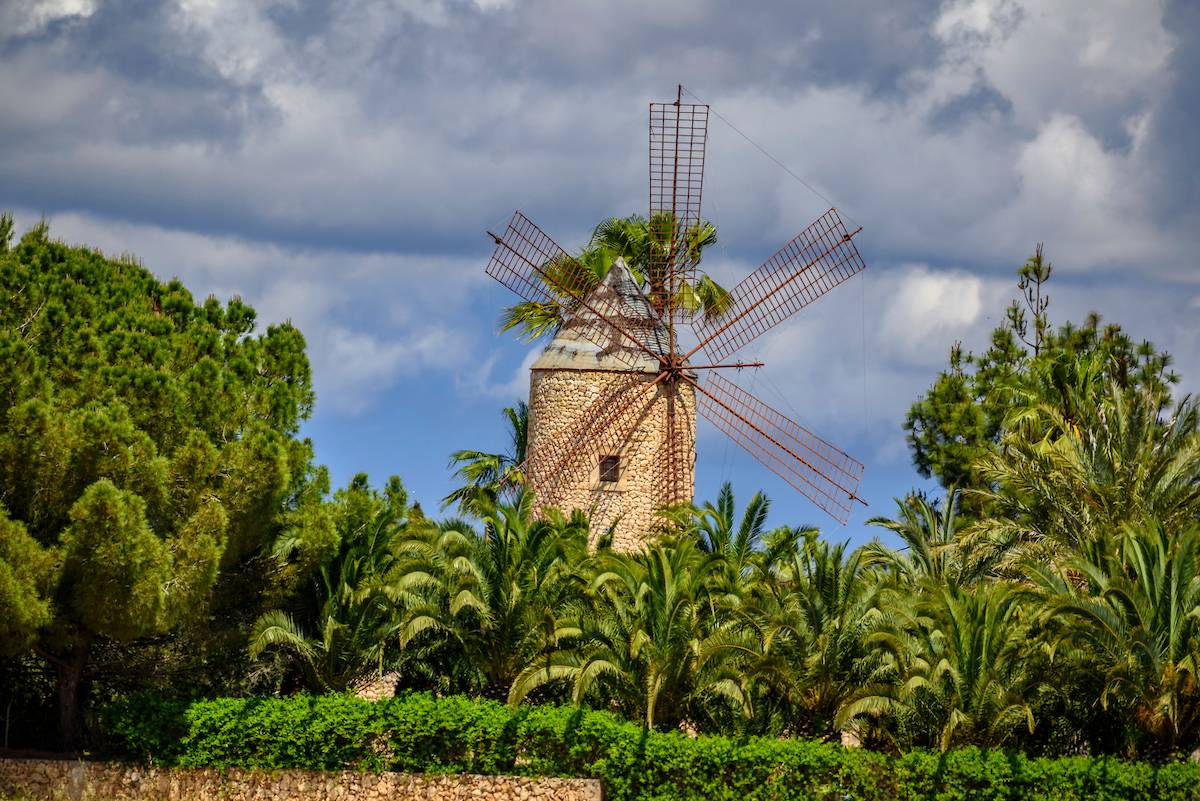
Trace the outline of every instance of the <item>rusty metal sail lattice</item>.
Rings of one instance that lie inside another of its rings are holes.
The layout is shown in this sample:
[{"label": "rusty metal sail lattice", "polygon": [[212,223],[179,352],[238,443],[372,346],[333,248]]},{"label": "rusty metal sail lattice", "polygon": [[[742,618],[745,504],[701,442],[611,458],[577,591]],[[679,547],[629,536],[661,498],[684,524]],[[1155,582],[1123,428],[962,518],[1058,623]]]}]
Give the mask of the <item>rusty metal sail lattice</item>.
[{"label": "rusty metal sail lattice", "polygon": [[718,317],[697,319],[692,324],[700,343],[691,353],[701,350],[714,361],[724,359],[865,268],[865,264],[852,240],[859,231],[848,232],[836,209],[830,209],[733,288],[729,308]]},{"label": "rusty metal sail lattice", "polygon": [[766,467],[774,472],[840,522],[845,523],[855,501],[864,468],[863,464],[718,374],[714,373],[705,377],[704,383],[693,382],[697,392],[697,408],[719,429]]},{"label": "rusty metal sail lattice", "polygon": [[644,332],[632,332],[622,317],[621,298],[609,295],[595,296],[596,279],[579,260],[569,255],[519,210],[512,216],[502,236],[494,234],[495,247],[485,272],[526,301],[555,309],[559,318],[571,326],[576,333],[630,368],[637,364],[639,354],[644,354],[657,361],[659,355],[647,342]]},{"label": "rusty metal sail lattice", "polygon": [[701,222],[701,207],[709,109],[708,105],[683,103],[681,86],[674,103],[650,103],[649,142],[649,227],[650,249],[648,261],[650,301],[655,308],[674,316],[687,310],[677,308],[675,301],[684,283],[694,281],[697,257],[691,244],[692,233]]}]

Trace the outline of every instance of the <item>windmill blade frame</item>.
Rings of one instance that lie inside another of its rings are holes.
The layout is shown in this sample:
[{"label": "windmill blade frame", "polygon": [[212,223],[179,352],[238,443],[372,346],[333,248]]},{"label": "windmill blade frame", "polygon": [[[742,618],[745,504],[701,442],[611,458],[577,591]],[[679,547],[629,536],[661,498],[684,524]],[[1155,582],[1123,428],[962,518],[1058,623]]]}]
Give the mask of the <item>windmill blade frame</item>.
[{"label": "windmill blade frame", "polygon": [[667,411],[665,424],[666,432],[654,461],[662,479],[656,487],[655,500],[659,507],[667,507],[692,500],[690,488],[694,480],[694,463],[689,465],[687,457],[687,444],[693,441],[686,432],[695,430],[696,414],[694,395],[690,409],[680,389],[687,382],[674,382],[667,385],[666,392]]},{"label": "windmill blade frame", "polygon": [[831,208],[774,254],[730,291],[730,305],[719,317],[695,319],[692,324],[699,342],[688,355],[701,351],[714,361],[726,358],[867,267],[852,240],[861,228],[848,232],[835,207]]},{"label": "windmill blade frame", "polygon": [[864,469],[863,464],[714,371],[702,383],[696,379],[687,379],[696,390],[698,411],[764,466],[777,474],[811,501],[843,524],[848,520],[854,501],[859,500],[857,493]]},{"label": "windmill blade frame", "polygon": [[[637,355],[622,351],[640,351],[656,360],[662,357],[619,321],[619,309],[611,307],[599,308],[586,297],[595,284],[594,276],[518,209],[510,219],[502,236],[489,232],[496,244],[485,272],[515,294],[529,302],[557,306],[563,325],[570,324],[578,334],[631,368],[637,365]],[[582,319],[582,312],[590,312],[595,319]]]},{"label": "windmill blade frame", "polygon": [[[612,529],[616,519],[628,519],[643,532],[654,530],[659,509],[692,499],[695,484],[696,420],[702,414],[764,465],[837,520],[845,523],[856,500],[864,465],[720,375],[721,370],[763,367],[762,362],[726,358],[866,267],[850,232],[832,207],[732,289],[718,313],[696,319],[694,289],[700,248],[713,234],[700,217],[710,106],[683,103],[681,85],[673,102],[649,104],[649,216],[646,221],[644,259],[633,273],[621,257],[609,263],[598,250],[573,258],[521,212],[515,212],[502,237],[489,232],[497,244],[485,272],[535,307],[524,320],[540,330],[554,329],[554,337],[530,368],[530,451],[518,470],[537,507],[590,508]],[[679,347],[677,322],[691,322],[698,344],[686,353]],[[703,349],[706,364],[691,361]],[[632,255],[642,256],[641,239]]]},{"label": "windmill blade frame", "polygon": [[703,185],[709,106],[704,104],[686,104],[682,102],[682,89],[680,85],[675,102],[650,104],[649,125],[649,271],[651,278],[650,302],[658,309],[665,309],[670,325],[679,310],[676,301],[681,285],[695,280],[696,262],[689,241],[689,232],[701,221],[700,212]]}]

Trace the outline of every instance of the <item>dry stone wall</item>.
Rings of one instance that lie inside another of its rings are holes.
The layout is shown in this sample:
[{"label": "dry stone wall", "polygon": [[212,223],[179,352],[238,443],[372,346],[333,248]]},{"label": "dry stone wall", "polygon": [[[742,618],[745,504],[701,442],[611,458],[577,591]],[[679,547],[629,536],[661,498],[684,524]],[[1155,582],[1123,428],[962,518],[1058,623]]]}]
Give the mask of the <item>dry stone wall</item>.
[{"label": "dry stone wall", "polygon": [[155,769],[114,763],[0,759],[0,792],[47,801],[418,801],[601,801],[602,789],[598,780],[460,775],[369,774],[349,772],[214,770]]},{"label": "dry stone wall", "polygon": [[362,684],[355,688],[355,693],[358,697],[368,701],[377,701],[395,697],[395,692],[401,675],[396,671],[372,677],[366,680]]},{"label": "dry stone wall", "polygon": [[[539,508],[556,507],[566,512],[578,508],[592,513],[592,545],[617,520],[613,548],[626,551],[640,549],[659,522],[656,513],[662,503],[667,419],[666,388],[661,385],[646,392],[646,397],[625,411],[613,428],[631,431],[613,454],[584,453],[565,481],[551,493],[538,493],[538,476],[529,476]],[[596,370],[536,369],[531,371],[529,414],[529,447],[531,455],[547,442],[568,439],[604,411],[595,405],[635,375],[646,385],[654,380],[654,376]],[[682,385],[677,397],[676,441],[683,468],[682,490],[690,500],[694,492],[695,442],[695,396],[690,386]],[[616,485],[599,482],[599,456],[619,455],[622,475]]]}]

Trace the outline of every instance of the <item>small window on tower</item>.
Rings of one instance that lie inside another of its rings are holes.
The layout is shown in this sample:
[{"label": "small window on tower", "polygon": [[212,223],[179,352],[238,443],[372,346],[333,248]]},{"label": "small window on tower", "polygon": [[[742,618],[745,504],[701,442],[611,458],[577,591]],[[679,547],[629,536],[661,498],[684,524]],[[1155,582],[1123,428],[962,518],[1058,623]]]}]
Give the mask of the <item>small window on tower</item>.
[{"label": "small window on tower", "polygon": [[616,455],[607,455],[600,457],[599,465],[599,481],[603,483],[614,483],[618,482],[620,474],[620,457]]}]

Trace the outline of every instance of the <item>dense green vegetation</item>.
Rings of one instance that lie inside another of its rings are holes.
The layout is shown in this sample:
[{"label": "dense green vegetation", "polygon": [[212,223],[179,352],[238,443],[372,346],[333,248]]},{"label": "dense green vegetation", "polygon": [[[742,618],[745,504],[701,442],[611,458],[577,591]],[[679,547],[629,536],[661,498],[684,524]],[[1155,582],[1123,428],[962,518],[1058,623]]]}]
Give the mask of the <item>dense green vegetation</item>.
[{"label": "dense green vegetation", "polygon": [[[740,509],[729,486],[713,501],[663,511],[660,537],[641,554],[587,549],[588,520],[579,513],[534,519],[518,473],[527,421],[522,406],[505,411],[514,436],[510,453],[463,451],[452,456],[464,486],[446,499],[462,518],[426,518],[394,477],[377,488],[362,474],[334,493],[297,429],[313,402],[302,336],[288,325],[255,332],[253,311],[239,301],[196,303],[178,282],[162,283],[134,262],[56,243],[40,225],[12,245],[8,226],[0,245],[0,351],[9,369],[0,376],[0,693],[15,746],[72,745],[86,722],[86,740],[185,764],[268,764],[290,736],[292,759],[380,767],[385,751],[408,767],[457,769],[456,758],[493,760],[496,769],[603,774],[614,797],[649,798],[654,780],[687,788],[674,797],[778,797],[844,786],[851,797],[962,797],[966,785],[997,787],[991,797],[1122,797],[1195,780],[1185,769],[1084,758],[1108,755],[1168,764],[1200,749],[1200,409],[1189,399],[1175,400],[1168,356],[1093,318],[1082,326],[1051,326],[1046,285],[1051,270],[1040,251],[1020,272],[1026,306],[1013,306],[982,357],[952,350],[949,367],[914,406],[907,424],[916,465],[945,484],[943,498],[899,498],[893,515],[871,521],[888,540],[851,549],[806,526],[767,528],[769,499],[756,494]],[[384,674],[395,674],[398,690],[474,697],[437,704],[422,694],[374,707],[337,695],[283,702],[261,698],[351,691]],[[432,752],[442,718],[457,722],[442,763]],[[262,739],[247,733],[257,714],[271,718]],[[390,738],[390,750],[363,745],[367,736]],[[641,224],[616,220],[604,238]],[[608,710],[587,716],[547,705]],[[237,696],[189,705],[178,698]],[[621,253],[637,268],[639,249]]]},{"label": "dense green vegetation", "polygon": [[274,567],[263,553],[285,530],[304,528],[309,560],[328,548],[332,533],[320,520],[324,477],[312,465],[311,445],[294,435],[314,402],[303,336],[288,324],[254,335],[255,312],[236,298],[223,306],[212,297],[198,306],[178,280],[163,284],[131,259],[108,260],[96,252],[51,241],[42,223],[11,247],[11,219],[5,216],[0,240],[0,401],[0,649],[10,654],[33,654],[55,672],[62,736],[73,743],[78,733],[81,683],[102,664],[121,663],[124,646],[175,632],[181,652],[211,653],[226,662],[258,597],[271,593]]},{"label": "dense green vegetation", "polygon": [[988,491],[996,488],[996,477],[987,470],[1000,469],[991,457],[1005,456],[1003,444],[1037,443],[1045,427],[1017,429],[1021,418],[1055,417],[1062,426],[1080,422],[1078,416],[1087,412],[1076,404],[1093,405],[1099,397],[1141,397],[1162,412],[1170,406],[1170,387],[1179,377],[1170,370],[1171,358],[1148,342],[1135,343],[1117,324],[1102,325],[1101,316],[1092,312],[1082,325],[1065,324],[1055,330],[1048,314],[1050,299],[1046,286],[1053,271],[1039,244],[1034,255],[1018,271],[1020,300],[1014,300],[1004,313],[1005,322],[992,331],[987,350],[979,354],[964,352],[959,342],[951,349],[948,367],[910,410],[904,425],[916,468],[926,477],[934,477],[945,487],[978,490],[962,499],[972,511],[985,508]]},{"label": "dense green vegetation", "polygon": [[653,732],[608,713],[552,706],[509,708],[498,703],[457,697],[436,699],[425,693],[373,703],[345,696],[295,696],[285,699],[230,699],[170,704],[135,698],[107,710],[115,747],[128,758],[180,766],[333,769],[349,765],[365,770],[569,776],[602,779],[606,798],[618,801],[745,799],[749,801],[804,799],[835,801],[952,801],[969,798],[981,801],[1124,801],[1141,797],[1165,801],[1194,801],[1200,797],[1200,764],[1174,764],[1157,767],[1109,758],[1029,758],[1014,752],[967,747],[943,754],[922,750],[892,756],[805,739],[713,736],[693,739],[680,732]]}]

